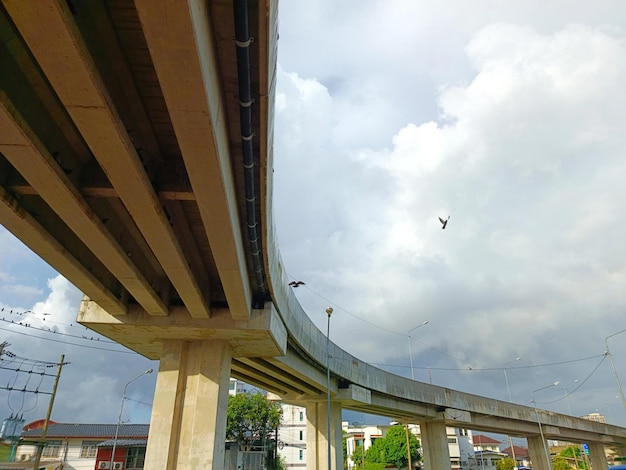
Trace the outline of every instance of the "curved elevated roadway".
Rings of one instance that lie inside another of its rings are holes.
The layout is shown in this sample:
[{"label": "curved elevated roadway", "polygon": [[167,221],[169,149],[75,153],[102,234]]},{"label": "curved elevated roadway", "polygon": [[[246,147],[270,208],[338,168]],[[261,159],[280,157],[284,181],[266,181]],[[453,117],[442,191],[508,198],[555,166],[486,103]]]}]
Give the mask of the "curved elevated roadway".
[{"label": "curved elevated roadway", "polygon": [[[221,468],[225,399],[230,374],[274,393],[285,401],[307,405],[311,431],[307,450],[308,468],[326,468],[324,440],[331,439],[336,463],[341,460],[340,410],[347,408],[422,424],[427,467],[446,466],[445,425],[528,437],[537,470],[544,468],[542,437],[591,444],[594,465],[604,466],[603,445],[622,447],[626,441],[626,429],[451,390],[393,375],[363,362],[331,343],[330,364],[333,411],[328,418],[320,405],[326,401],[326,339],[301,308],[288,285],[275,240],[271,203],[272,181],[273,109],[278,32],[276,0],[55,0],[43,1],[2,0],[0,23],[0,222],[86,294],[78,316],[80,322],[150,358],[161,360],[145,468]],[[326,418],[334,423],[330,437],[323,428]]]}]

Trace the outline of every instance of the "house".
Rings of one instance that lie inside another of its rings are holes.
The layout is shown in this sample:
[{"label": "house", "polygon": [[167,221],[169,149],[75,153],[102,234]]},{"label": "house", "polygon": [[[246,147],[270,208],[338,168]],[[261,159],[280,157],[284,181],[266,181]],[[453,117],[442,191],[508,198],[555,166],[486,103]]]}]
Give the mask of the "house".
[{"label": "house", "polygon": [[[99,468],[109,468],[113,440],[117,425],[113,424],[91,424],[51,423],[48,428],[41,460],[41,467],[54,469],[59,468],[74,470],[91,470]],[[120,469],[142,468],[149,428],[149,424],[121,424],[119,429],[114,462],[118,462]],[[25,430],[21,435],[22,439],[16,453],[16,460],[20,462],[32,461],[36,457],[37,447],[36,443],[41,439],[43,427],[38,425],[34,422],[25,426]],[[110,446],[104,446],[99,449],[98,444],[110,442]]]},{"label": "house", "polygon": [[[341,424],[346,437],[346,446],[348,455],[347,462],[348,469],[357,468],[351,457],[354,452],[361,452],[365,453],[377,438],[384,437],[387,431],[391,425],[379,425],[375,426],[359,425],[353,425],[346,422]],[[448,445],[450,457],[450,469],[457,470],[473,468],[475,464],[474,452],[470,441],[471,437],[471,431],[465,429],[446,427]],[[420,426],[412,423],[409,427],[409,431],[413,434],[421,441],[421,433]],[[420,467],[419,462],[412,462],[412,467],[416,468]]]},{"label": "house", "polygon": [[[149,424],[121,424],[115,439],[117,425],[107,424],[76,424],[51,422],[48,428],[40,466],[46,470],[101,470],[105,469],[126,470],[143,469],[146,452],[149,429]],[[0,470],[32,470],[33,463],[37,450],[36,444],[41,440],[43,419],[26,425],[21,435],[21,442],[16,453],[16,462],[0,463]],[[245,452],[241,452],[236,442],[226,441],[224,470],[236,470],[242,468],[262,468],[265,453],[251,449]]]},{"label": "house", "polygon": [[472,442],[473,442],[475,456],[478,468],[485,469],[496,469],[496,462],[507,457],[507,454],[499,451],[499,446],[502,442],[484,435],[477,434],[473,436]]},{"label": "house", "polygon": [[528,449],[524,447],[514,445],[512,449],[510,446],[502,449],[503,454],[504,452],[508,457],[513,458],[513,453],[515,456],[516,466],[520,467],[530,467],[531,465]]}]

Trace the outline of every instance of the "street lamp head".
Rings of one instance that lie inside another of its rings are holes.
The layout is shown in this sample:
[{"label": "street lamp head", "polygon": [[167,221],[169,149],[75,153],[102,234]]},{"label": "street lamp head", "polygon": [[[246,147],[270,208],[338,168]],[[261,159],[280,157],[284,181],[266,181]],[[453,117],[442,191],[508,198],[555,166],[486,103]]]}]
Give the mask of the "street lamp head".
[{"label": "street lamp head", "polygon": [[326,310],[326,312],[329,318],[331,316],[333,312],[333,308],[332,307],[328,307]]},{"label": "street lamp head", "polygon": [[555,386],[559,385],[560,383],[560,381],[556,381],[552,384]]},{"label": "street lamp head", "polygon": [[151,368],[147,370],[143,373],[146,374],[150,374],[154,372],[155,371]]}]

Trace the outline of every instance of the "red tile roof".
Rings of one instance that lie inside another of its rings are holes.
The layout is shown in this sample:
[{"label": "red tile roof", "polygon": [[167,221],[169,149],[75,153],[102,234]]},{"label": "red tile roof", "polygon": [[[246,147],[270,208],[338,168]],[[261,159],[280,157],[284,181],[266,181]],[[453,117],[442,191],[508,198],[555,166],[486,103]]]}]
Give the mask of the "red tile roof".
[{"label": "red tile roof", "polygon": [[499,441],[484,435],[478,435],[473,435],[473,444],[476,445],[488,445],[493,444],[498,445],[502,443]]},{"label": "red tile roof", "polygon": [[[528,449],[524,447],[516,446],[514,444],[513,448],[517,459],[518,458],[525,458],[529,457]],[[512,455],[510,446],[502,450],[502,452],[507,454]]]}]

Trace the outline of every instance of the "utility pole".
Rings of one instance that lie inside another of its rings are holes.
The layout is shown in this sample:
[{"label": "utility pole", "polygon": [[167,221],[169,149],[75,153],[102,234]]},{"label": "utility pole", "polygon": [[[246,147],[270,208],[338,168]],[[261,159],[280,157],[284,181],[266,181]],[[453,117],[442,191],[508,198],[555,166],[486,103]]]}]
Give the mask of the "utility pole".
[{"label": "utility pole", "polygon": [[37,446],[37,451],[33,466],[33,470],[38,470],[44,446],[52,410],[56,394],[58,384],[61,372],[64,362],[64,355],[61,355],[60,361],[58,365],[57,373],[53,387],[53,388],[42,432],[41,439]]}]

